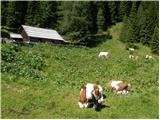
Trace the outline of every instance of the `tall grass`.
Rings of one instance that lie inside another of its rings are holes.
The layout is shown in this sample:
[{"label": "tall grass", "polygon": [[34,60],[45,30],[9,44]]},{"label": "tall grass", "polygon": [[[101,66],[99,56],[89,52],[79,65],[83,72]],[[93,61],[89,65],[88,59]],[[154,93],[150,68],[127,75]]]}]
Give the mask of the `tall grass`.
[{"label": "tall grass", "polygon": [[[2,72],[2,118],[72,118],[99,118],[103,119],[116,118],[150,118],[154,119],[159,117],[158,106],[158,74],[159,70],[158,65],[158,56],[153,55],[154,59],[152,60],[145,60],[145,54],[151,54],[150,49],[139,44],[136,44],[140,47],[135,51],[141,58],[137,61],[133,61],[128,58],[129,52],[125,49],[125,45],[118,40],[118,37],[120,32],[121,24],[118,24],[110,29],[110,32],[113,38],[96,47],[92,48],[81,48],[57,46],[43,44],[32,46],[20,46],[21,51],[15,52],[15,56],[19,56],[23,54],[22,51],[25,51],[26,55],[23,56],[21,62],[31,60],[30,62],[37,61],[32,56],[36,56],[36,53],[42,59],[42,63],[46,64],[40,68],[36,67],[32,69],[41,73],[44,79],[39,80],[33,76],[26,77],[12,72]],[[107,106],[97,113],[94,109],[80,109],[77,104],[79,96],[79,90],[82,84],[91,83],[97,83],[102,85],[106,98],[104,104]],[[131,84],[130,93],[126,96],[119,96],[111,94],[107,89],[107,84],[111,79],[122,80]],[[102,59],[98,58],[99,51],[108,51],[109,55],[107,59]],[[29,52],[33,52],[31,56],[27,55]],[[29,64],[25,64],[20,67],[25,67]],[[1,46],[8,47],[3,45]],[[19,72],[21,72],[20,68]]]}]

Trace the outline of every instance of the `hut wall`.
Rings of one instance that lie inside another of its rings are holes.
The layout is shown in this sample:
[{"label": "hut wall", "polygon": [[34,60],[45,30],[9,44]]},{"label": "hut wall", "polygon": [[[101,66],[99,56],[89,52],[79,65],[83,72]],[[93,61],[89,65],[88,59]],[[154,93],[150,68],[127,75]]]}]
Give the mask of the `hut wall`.
[{"label": "hut wall", "polygon": [[29,37],[28,36],[24,30],[22,30],[21,34],[23,38],[23,42],[25,42],[29,41]]}]

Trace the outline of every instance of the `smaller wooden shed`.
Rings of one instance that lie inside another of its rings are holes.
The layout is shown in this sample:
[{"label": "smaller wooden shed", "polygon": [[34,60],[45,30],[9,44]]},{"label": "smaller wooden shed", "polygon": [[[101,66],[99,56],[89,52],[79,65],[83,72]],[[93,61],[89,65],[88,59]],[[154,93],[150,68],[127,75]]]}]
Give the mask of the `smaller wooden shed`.
[{"label": "smaller wooden shed", "polygon": [[21,43],[23,42],[23,39],[21,35],[22,34],[10,33],[10,39],[16,42]]}]

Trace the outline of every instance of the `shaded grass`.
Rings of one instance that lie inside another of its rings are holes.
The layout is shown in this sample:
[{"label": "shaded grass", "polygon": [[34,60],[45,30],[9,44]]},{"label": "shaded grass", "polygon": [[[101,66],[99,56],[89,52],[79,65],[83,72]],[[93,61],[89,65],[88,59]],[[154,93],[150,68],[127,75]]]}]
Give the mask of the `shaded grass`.
[{"label": "shaded grass", "polygon": [[[145,54],[151,53],[149,48],[145,47],[138,43],[139,49],[135,52],[142,57],[137,61],[133,61],[128,58],[129,52],[125,50],[125,45],[118,40],[118,35],[121,25],[122,24],[118,24],[110,29],[113,39],[105,42],[95,48],[81,48],[67,47],[47,45],[38,45],[30,47],[22,46],[22,49],[29,51],[38,51],[42,54],[45,54],[45,61],[47,65],[43,70],[43,75],[44,73],[47,79],[41,80],[28,79],[22,77],[7,73],[2,73],[2,118],[65,118],[79,118],[83,119],[92,118],[99,118],[103,119],[116,118],[158,118],[158,71],[159,73],[158,64],[158,56],[153,55],[154,59],[150,61],[144,59]],[[106,96],[104,103],[105,107],[99,112],[97,112],[93,109],[79,109],[77,102],[79,97],[79,90],[82,84],[90,83],[99,83],[104,89],[104,93]],[[130,93],[126,96],[117,96],[112,94],[107,90],[106,85],[111,79],[123,80],[123,81],[131,83]],[[98,58],[99,51],[108,51],[110,56],[106,59],[102,59]]]}]

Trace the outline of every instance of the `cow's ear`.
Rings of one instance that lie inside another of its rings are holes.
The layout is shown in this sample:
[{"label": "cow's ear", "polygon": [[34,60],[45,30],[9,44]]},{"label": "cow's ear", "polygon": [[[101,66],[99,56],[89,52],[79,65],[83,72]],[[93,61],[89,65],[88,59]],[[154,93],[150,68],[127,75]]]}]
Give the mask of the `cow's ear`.
[{"label": "cow's ear", "polygon": [[81,88],[80,93],[83,91],[83,88]]},{"label": "cow's ear", "polygon": [[94,85],[93,88],[95,90],[99,90],[98,85]]},{"label": "cow's ear", "polygon": [[83,88],[85,86],[83,85],[80,87]]}]

